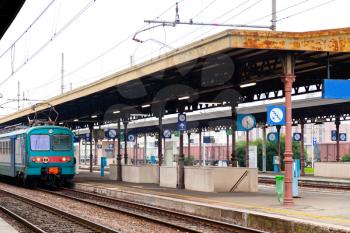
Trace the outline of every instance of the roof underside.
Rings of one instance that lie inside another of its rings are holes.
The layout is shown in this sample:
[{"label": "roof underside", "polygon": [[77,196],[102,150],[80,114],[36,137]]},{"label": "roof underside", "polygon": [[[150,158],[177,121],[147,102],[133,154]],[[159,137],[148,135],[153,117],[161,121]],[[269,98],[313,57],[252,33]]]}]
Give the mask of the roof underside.
[{"label": "roof underside", "polygon": [[[153,115],[157,116],[162,109],[168,114],[174,113],[184,108],[185,111],[192,111],[215,106],[224,106],[233,102],[252,102],[267,99],[276,99],[284,96],[281,78],[283,71],[281,59],[287,52],[295,57],[295,69],[296,81],[294,85],[294,95],[316,92],[320,91],[322,86],[322,80],[328,77],[334,79],[348,79],[350,75],[350,28],[311,32],[304,32],[300,33],[280,32],[228,30],[171,52],[158,58],[130,68],[83,87],[53,98],[47,101],[60,113],[59,120],[76,125],[92,122],[110,122],[126,115],[133,120],[142,114],[146,117]],[[344,114],[349,112],[349,107],[342,103],[330,106],[314,107],[312,111],[303,111],[297,110],[293,112],[295,118]],[[6,125],[26,122],[26,117],[32,115],[33,110],[29,108],[0,119],[0,125]],[[240,89],[241,83],[257,82],[256,86]],[[46,111],[47,105],[38,106],[36,111]],[[178,101],[178,97],[191,96],[189,100]],[[153,104],[148,108],[141,108],[146,104]],[[118,110],[124,115],[112,114]],[[91,119],[91,115],[98,115],[97,119]],[[80,118],[79,123],[73,122],[75,118]],[[211,106],[202,103],[217,103]]]}]

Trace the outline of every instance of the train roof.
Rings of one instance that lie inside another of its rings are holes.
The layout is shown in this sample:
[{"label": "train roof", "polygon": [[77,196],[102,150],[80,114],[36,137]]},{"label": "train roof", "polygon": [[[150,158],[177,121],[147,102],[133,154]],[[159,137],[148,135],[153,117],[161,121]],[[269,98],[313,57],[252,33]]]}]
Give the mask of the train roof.
[{"label": "train roof", "polygon": [[8,132],[1,133],[1,130],[0,133],[0,138],[7,137],[9,137],[15,135],[21,134],[28,133],[33,130],[36,129],[43,129],[47,128],[58,129],[65,129],[70,130],[69,128],[61,126],[49,125],[44,125],[42,126],[37,126],[22,128],[18,129],[18,128],[11,131],[6,131]]}]

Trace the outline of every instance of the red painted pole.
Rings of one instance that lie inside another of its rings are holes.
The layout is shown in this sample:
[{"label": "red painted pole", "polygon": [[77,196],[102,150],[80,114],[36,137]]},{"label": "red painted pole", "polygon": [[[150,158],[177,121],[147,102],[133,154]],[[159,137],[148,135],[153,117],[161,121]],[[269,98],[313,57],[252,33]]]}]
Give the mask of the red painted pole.
[{"label": "red painted pole", "polygon": [[[284,83],[285,99],[286,112],[285,145],[284,160],[285,168],[284,191],[285,191],[284,200],[284,206],[290,206],[294,205],[292,194],[292,169],[293,163],[292,154],[293,156],[292,149],[292,134],[291,136],[292,128],[292,101],[291,97],[292,89],[293,82],[295,81],[295,76],[290,73],[286,73],[283,79]],[[291,64],[287,64],[287,66],[289,65]]]}]

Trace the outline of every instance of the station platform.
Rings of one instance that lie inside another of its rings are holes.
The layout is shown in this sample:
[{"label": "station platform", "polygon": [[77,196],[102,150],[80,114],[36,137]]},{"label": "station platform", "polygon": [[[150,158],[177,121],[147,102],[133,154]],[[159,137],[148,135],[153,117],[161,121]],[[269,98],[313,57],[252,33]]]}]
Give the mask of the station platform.
[{"label": "station platform", "polygon": [[9,224],[7,222],[1,218],[0,219],[0,233],[18,233],[18,231],[16,230]]},{"label": "station platform", "polygon": [[[310,175],[306,175],[298,178],[301,183],[304,182],[311,182],[327,184],[342,185],[346,186],[350,186],[350,179],[343,178],[323,177]],[[285,175],[282,173],[270,173],[272,172],[265,173],[259,172],[258,177],[262,179],[274,179],[276,175]]]},{"label": "station platform", "polygon": [[249,227],[253,227],[270,232],[350,232],[350,191],[331,191],[308,188],[300,188],[300,198],[294,198],[295,206],[291,207],[286,207],[279,203],[275,191],[275,187],[271,185],[259,185],[259,191],[255,193],[238,192],[232,193],[214,193],[198,192],[160,187],[156,184],[138,184],[112,181],[108,179],[108,174],[104,177],[100,177],[99,172],[90,173],[81,169],[79,173],[74,179],[76,189],[98,193],[112,197],[116,197],[179,211],[197,214],[201,216],[225,220]]}]

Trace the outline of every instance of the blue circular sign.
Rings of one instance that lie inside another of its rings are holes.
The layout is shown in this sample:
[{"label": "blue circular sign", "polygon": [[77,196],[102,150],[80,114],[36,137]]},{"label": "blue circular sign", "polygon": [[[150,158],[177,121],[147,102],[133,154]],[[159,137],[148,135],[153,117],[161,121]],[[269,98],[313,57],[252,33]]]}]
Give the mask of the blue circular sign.
[{"label": "blue circular sign", "polygon": [[133,134],[129,134],[128,137],[128,141],[132,142],[135,141],[135,136]]}]

